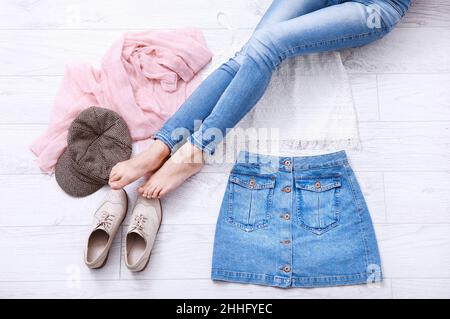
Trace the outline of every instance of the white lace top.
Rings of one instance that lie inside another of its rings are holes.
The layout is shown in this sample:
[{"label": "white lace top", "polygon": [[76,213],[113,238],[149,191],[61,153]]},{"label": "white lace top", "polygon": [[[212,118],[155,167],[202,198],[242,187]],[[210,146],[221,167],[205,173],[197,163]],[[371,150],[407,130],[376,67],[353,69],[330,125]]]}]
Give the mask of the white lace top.
[{"label": "white lace top", "polygon": [[252,152],[276,155],[288,155],[292,156],[314,154],[345,149],[360,149],[360,142],[357,123],[357,118],[354,106],[349,79],[338,52],[330,52],[296,57],[285,60],[274,74],[267,90],[262,98],[253,109],[227,136],[220,152],[234,150],[246,150]]}]

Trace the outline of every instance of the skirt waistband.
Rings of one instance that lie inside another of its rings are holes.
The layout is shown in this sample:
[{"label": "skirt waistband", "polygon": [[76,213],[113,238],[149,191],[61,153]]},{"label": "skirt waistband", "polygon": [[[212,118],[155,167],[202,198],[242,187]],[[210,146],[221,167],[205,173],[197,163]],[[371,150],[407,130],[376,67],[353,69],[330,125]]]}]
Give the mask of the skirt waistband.
[{"label": "skirt waistband", "polygon": [[300,170],[318,168],[322,168],[345,165],[348,165],[348,159],[345,151],[341,151],[327,154],[310,156],[298,156],[294,157],[284,156],[275,156],[262,154],[258,154],[245,151],[241,151],[236,161],[236,164],[245,164],[263,166],[267,166],[273,168],[284,169],[288,166],[293,168],[293,170]]}]

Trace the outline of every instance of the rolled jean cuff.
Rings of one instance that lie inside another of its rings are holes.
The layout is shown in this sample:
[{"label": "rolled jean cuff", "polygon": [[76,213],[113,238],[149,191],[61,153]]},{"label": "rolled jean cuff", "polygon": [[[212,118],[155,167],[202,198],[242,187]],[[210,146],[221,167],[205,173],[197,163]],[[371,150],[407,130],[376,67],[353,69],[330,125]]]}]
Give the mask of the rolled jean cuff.
[{"label": "rolled jean cuff", "polygon": [[160,140],[168,146],[171,152],[172,152],[176,145],[176,144],[170,137],[171,134],[167,131],[161,128],[154,136],[154,139],[159,140]]},{"label": "rolled jean cuff", "polygon": [[188,142],[197,147],[208,154],[209,155],[213,155],[215,150],[212,146],[204,144],[195,134],[190,135],[187,140],[188,140]]}]

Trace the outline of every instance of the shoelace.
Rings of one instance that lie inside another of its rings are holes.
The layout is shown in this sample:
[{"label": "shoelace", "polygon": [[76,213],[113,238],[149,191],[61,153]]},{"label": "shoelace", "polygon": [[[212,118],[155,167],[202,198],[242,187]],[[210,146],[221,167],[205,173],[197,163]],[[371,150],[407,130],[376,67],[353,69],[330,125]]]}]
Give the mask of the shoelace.
[{"label": "shoelace", "polygon": [[98,219],[98,222],[96,228],[102,227],[107,230],[110,230],[113,221],[115,216],[105,211],[104,210]]},{"label": "shoelace", "polygon": [[138,230],[142,232],[144,232],[144,227],[147,220],[147,218],[141,214],[134,216],[134,220],[131,226],[132,226],[132,231],[134,230]]}]

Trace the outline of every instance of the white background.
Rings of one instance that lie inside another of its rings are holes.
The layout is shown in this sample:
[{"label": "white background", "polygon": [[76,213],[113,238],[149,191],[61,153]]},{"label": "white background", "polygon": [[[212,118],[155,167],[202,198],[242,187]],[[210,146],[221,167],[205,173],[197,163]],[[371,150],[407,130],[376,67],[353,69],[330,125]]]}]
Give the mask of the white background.
[{"label": "white background", "polygon": [[[111,43],[127,30],[162,29],[190,26],[201,27],[213,52],[224,52],[231,44],[231,33],[216,22],[216,13],[225,11],[231,24],[237,28],[239,41],[245,41],[262,14],[253,0],[168,0],[160,1],[138,0],[65,0],[0,0],[0,297],[192,297],[342,298],[450,297],[450,3],[445,0],[418,0],[395,30],[381,41],[366,47],[344,51],[342,56],[351,78],[364,146],[363,152],[349,154],[367,200],[375,224],[386,279],[382,285],[370,288],[363,286],[311,289],[282,289],[249,285],[211,282],[209,278],[214,227],[227,177],[227,168],[208,167],[163,201],[164,219],[148,268],[140,274],[131,274],[124,265],[121,256],[121,237],[117,238],[105,267],[95,272],[83,265],[83,250],[94,210],[104,194],[104,189],[85,199],[73,199],[63,193],[52,178],[40,173],[28,148],[32,140],[45,128],[54,96],[61,80],[65,64],[74,61],[98,62]],[[131,199],[136,198],[129,188]]]}]

